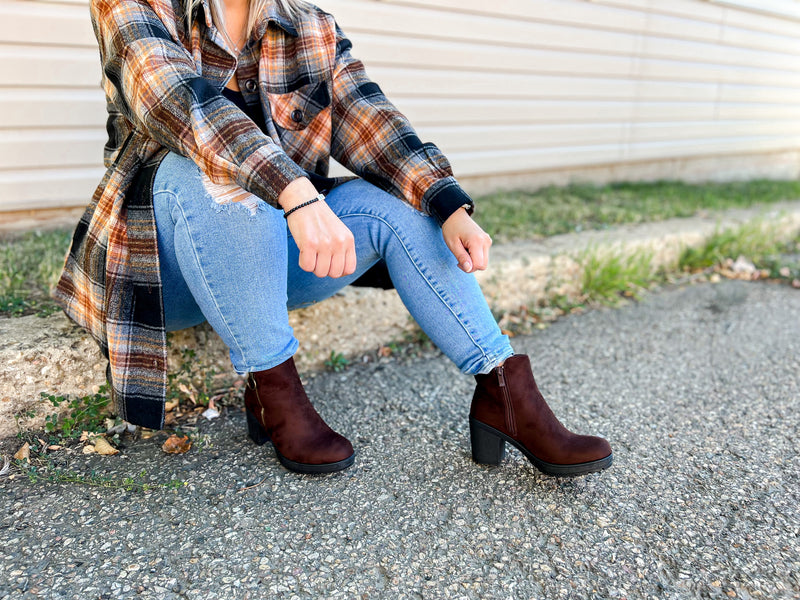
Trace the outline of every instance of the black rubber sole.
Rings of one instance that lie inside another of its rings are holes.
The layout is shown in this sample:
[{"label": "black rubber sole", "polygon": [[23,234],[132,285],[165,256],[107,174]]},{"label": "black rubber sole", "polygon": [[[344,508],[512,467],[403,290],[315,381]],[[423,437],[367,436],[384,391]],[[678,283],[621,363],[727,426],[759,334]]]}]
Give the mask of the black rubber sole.
[{"label": "black rubber sole", "polygon": [[613,459],[613,453],[599,460],[583,463],[565,465],[549,463],[539,459],[531,453],[520,443],[500,431],[470,417],[470,431],[473,460],[479,464],[499,465],[505,456],[505,442],[509,443],[519,450],[537,469],[546,474],[556,476],[573,476],[586,474],[603,470],[611,466]]},{"label": "black rubber sole", "polygon": [[[282,456],[273,444],[273,448],[278,459],[283,466],[292,471],[304,474],[321,474],[335,472],[345,469],[353,464],[355,457],[355,453],[343,460],[332,463],[312,464],[295,462]],[[246,413],[247,417],[248,435],[255,444],[260,446],[271,440],[269,436],[263,428],[255,416],[248,410]]]}]

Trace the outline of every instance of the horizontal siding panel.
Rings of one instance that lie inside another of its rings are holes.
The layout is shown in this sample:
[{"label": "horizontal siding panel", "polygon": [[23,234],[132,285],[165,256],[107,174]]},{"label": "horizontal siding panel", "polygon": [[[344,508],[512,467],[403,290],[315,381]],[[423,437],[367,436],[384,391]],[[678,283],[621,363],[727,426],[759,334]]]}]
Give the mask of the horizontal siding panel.
[{"label": "horizontal siding panel", "polygon": [[702,83],[602,78],[456,72],[379,67],[368,69],[372,76],[388,94],[407,95],[411,89],[416,96],[421,89],[429,97],[515,98],[543,99],[548,98],[575,99],[625,100],[714,102],[718,100],[734,102],[748,102],[795,103],[800,102],[800,88],[790,89],[773,87]]},{"label": "horizontal siding panel", "polygon": [[[458,40],[475,43],[477,52],[481,43],[497,44],[502,46],[545,47],[593,50],[607,49],[613,54],[628,55],[636,50],[637,39],[635,35],[598,30],[587,30],[576,36],[574,27],[542,23],[518,21],[500,18],[458,13],[437,14],[422,8],[406,8],[356,0],[338,0],[332,10],[347,33],[352,29],[364,32],[379,32],[397,36],[398,30],[407,31],[415,37]],[[409,23],[408,27],[398,29],[398,23]]]},{"label": "horizontal siding panel", "polygon": [[711,81],[800,88],[800,72],[744,68],[737,66],[655,59],[642,59],[638,60],[628,57],[549,50],[494,47],[485,47],[476,52],[474,44],[459,42],[394,38],[382,35],[360,33],[352,38],[359,53],[369,57],[369,65],[385,65],[433,68],[484,70],[495,72],[548,73],[617,77],[630,77],[659,80],[706,82]]},{"label": "horizontal siding panel", "polygon": [[104,93],[98,88],[93,90],[72,90],[56,89],[52,90],[30,89],[4,89],[0,88],[0,129],[14,128],[57,127],[104,127],[106,113]]},{"label": "horizontal siding panel", "polygon": [[5,43],[34,44],[68,46],[83,46],[97,49],[97,46],[91,23],[87,1],[73,5],[36,2],[5,1],[0,3],[0,40]]},{"label": "horizontal siding panel", "polygon": [[471,125],[488,123],[501,124],[562,122],[593,123],[615,121],[691,121],[720,119],[725,120],[759,120],[769,122],[800,121],[800,104],[709,103],[697,102],[611,102],[589,100],[571,101],[503,100],[397,98],[396,105],[417,126],[451,124]]},{"label": "horizontal siding panel", "polygon": [[446,153],[495,149],[571,146],[582,144],[594,145],[616,143],[624,138],[627,125],[622,122],[590,125],[549,125],[460,127],[427,127],[418,129],[422,139],[432,141],[441,147]]},{"label": "horizontal siding panel", "polygon": [[729,120],[800,121],[800,104],[713,103],[699,102],[596,101],[591,99],[550,101],[544,100],[474,99],[470,98],[451,99],[409,98],[396,98],[395,102],[399,109],[416,125],[462,124],[463,126],[488,123],[498,124],[563,122],[590,123],[622,121],[690,121],[724,119]]},{"label": "horizontal siding panel", "polygon": [[105,169],[99,168],[34,170],[0,172],[0,198],[2,198],[2,210],[9,211],[41,209],[47,208],[83,206],[87,204],[103,175]]},{"label": "horizontal siding panel", "polygon": [[579,167],[590,165],[611,165],[615,163],[733,154],[749,154],[798,148],[800,141],[797,136],[780,137],[728,138],[717,140],[690,140],[673,143],[617,144],[594,146],[525,149],[487,152],[451,153],[449,157],[457,177],[489,176],[506,173],[520,173]]},{"label": "horizontal siding panel", "polygon": [[[576,27],[630,32],[637,34],[644,32],[690,40],[729,44],[757,49],[793,53],[800,51],[800,40],[797,36],[797,31],[790,28],[782,30],[779,35],[768,29],[771,33],[749,30],[747,21],[736,27],[725,21],[725,11],[712,7],[703,21],[702,8],[698,9],[699,1],[691,2],[695,12],[680,17],[667,14],[656,14],[660,7],[654,6],[646,12],[635,8],[606,5],[584,0],[501,0],[490,3],[479,0],[432,0],[424,3],[425,7],[440,10],[445,13],[440,19],[447,19],[451,12],[465,12],[490,16],[572,25]],[[412,0],[384,0],[390,3],[405,6],[423,6],[420,2]],[[671,6],[671,2],[658,4]],[[331,6],[338,3],[329,1]]]},{"label": "horizontal siding panel", "polygon": [[[413,31],[414,37],[459,40],[474,44],[480,43],[599,52],[626,56],[641,55],[657,58],[677,59],[694,62],[699,60],[723,64],[800,71],[800,67],[795,59],[800,41],[792,37],[782,45],[784,52],[777,51],[775,44],[757,49],[720,45],[719,40],[712,37],[705,41],[694,41],[679,37],[666,37],[658,24],[650,24],[625,32],[601,30],[588,19],[583,28],[558,24],[461,13],[446,13],[413,7],[406,8],[361,2],[354,0],[337,0],[334,11],[346,31],[379,32],[395,36],[398,30],[397,23],[408,23],[410,27],[399,29]],[[679,35],[680,20],[675,20],[675,34]]]},{"label": "horizontal siding panel", "polygon": [[104,130],[20,130],[16,131],[0,131],[0,170],[5,171],[13,169],[50,168],[80,166],[95,167],[103,161],[103,146],[107,138]]},{"label": "horizontal siding panel", "polygon": [[756,12],[769,14],[780,17],[786,17],[793,19],[800,20],[800,3],[794,0],[709,0],[717,4],[731,6],[735,8],[748,10]]},{"label": "horizontal siding panel", "polygon": [[789,37],[797,35],[797,23],[788,20],[712,4],[705,0],[671,0],[667,2],[652,2],[648,0],[588,0],[594,3],[636,10],[658,15],[659,14],[673,15],[690,20],[698,19],[746,29],[762,31],[767,33]]},{"label": "horizontal siding panel", "polygon": [[568,124],[554,125],[456,127],[426,127],[418,129],[422,138],[436,143],[448,154],[469,151],[496,150],[526,148],[551,148],[632,143],[674,142],[694,140],[793,135],[800,138],[800,123],[789,126],[781,122],[765,123],[758,121],[731,121],[713,122],[703,121],[693,122],[689,121],[678,123],[612,123],[585,125]]},{"label": "horizontal siding panel", "polygon": [[82,87],[96,89],[100,86],[101,72],[99,56],[96,50],[81,48],[61,48],[54,52],[52,48],[37,46],[24,46],[16,45],[0,45],[0,80],[6,86],[75,87]]}]

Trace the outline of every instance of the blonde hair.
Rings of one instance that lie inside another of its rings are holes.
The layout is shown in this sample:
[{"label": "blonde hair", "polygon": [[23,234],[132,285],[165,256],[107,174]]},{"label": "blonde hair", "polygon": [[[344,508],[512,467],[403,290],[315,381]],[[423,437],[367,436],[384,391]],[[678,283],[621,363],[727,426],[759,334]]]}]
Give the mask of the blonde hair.
[{"label": "blonde hair", "polygon": [[[247,39],[251,36],[257,20],[260,14],[267,9],[269,3],[274,2],[282,12],[286,15],[294,22],[303,10],[305,3],[303,0],[249,0],[249,14],[246,31]],[[225,25],[224,0],[208,0],[211,9],[212,19],[215,25],[220,32],[227,37],[227,31]],[[187,20],[191,21],[191,16],[194,10],[203,0],[184,0],[186,10]]]}]

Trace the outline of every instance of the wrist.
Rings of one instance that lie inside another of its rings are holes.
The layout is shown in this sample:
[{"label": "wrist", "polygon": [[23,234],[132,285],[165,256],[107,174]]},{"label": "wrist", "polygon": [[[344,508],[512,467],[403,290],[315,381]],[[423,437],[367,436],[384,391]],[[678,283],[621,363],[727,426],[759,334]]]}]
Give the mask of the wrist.
[{"label": "wrist", "polygon": [[460,207],[450,214],[447,218],[442,224],[443,228],[448,222],[453,223],[463,220],[472,220],[469,211],[469,207],[465,205]]},{"label": "wrist", "polygon": [[296,211],[310,205],[320,201],[324,201],[325,197],[323,193],[318,193],[315,197],[300,203],[285,211],[283,215],[286,220],[288,217]]},{"label": "wrist", "polygon": [[288,184],[283,190],[278,197],[278,204],[286,213],[299,205],[317,196],[319,193],[309,179],[305,177],[299,177]]}]

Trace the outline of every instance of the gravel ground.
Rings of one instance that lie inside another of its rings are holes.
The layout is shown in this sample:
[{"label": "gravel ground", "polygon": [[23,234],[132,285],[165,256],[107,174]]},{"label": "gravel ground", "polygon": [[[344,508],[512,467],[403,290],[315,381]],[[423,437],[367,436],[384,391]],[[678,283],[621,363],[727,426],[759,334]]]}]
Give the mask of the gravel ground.
[{"label": "gravel ground", "polygon": [[800,429],[800,293],[786,286],[727,282],[659,292],[632,306],[570,317],[535,335],[514,339],[517,351],[531,353],[540,385],[557,413],[574,430],[608,436],[615,450],[615,466],[602,473],[564,480],[540,475],[516,450],[496,469],[477,465],[470,460],[467,419],[471,383],[437,354],[412,363],[370,364],[312,378],[308,387],[324,417],[353,441],[358,453],[356,466],[342,473],[319,477],[295,475],[281,468],[268,445],[260,449],[245,439],[244,414],[234,410],[204,425],[195,447],[186,455],[164,455],[159,448],[164,435],[132,443],[117,457],[71,456],[68,467],[76,472],[139,478],[162,484],[174,478],[185,483],[180,489],[138,492],[0,479],[0,598],[139,598],[146,599],[375,598],[563,599],[636,598],[800,598],[800,463],[796,442]]}]

